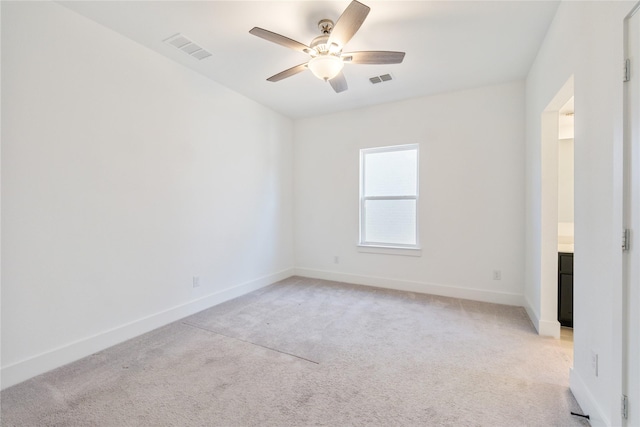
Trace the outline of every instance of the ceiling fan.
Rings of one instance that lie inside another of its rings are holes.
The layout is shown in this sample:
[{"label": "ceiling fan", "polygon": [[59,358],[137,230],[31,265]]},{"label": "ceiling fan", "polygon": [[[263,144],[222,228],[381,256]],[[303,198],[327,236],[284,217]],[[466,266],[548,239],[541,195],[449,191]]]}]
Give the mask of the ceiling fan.
[{"label": "ceiling fan", "polygon": [[308,62],[295,66],[268,78],[267,81],[276,82],[292,76],[308,69],[317,77],[330,83],[331,87],[338,93],[345,91],[348,87],[342,70],[345,63],[360,64],[393,64],[402,63],[405,52],[383,51],[369,51],[343,52],[344,47],[359,29],[370,11],[369,7],[357,1],[353,0],[335,23],[327,18],[318,22],[318,27],[322,34],[312,40],[309,46],[276,33],[257,27],[250,30],[251,34],[277,44],[308,54],[311,58]]}]

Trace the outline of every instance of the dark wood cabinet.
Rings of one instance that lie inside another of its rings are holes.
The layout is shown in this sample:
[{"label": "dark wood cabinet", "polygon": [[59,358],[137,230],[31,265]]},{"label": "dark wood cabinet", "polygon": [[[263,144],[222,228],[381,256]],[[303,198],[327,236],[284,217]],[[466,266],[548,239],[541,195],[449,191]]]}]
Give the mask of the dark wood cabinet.
[{"label": "dark wood cabinet", "polygon": [[558,254],[558,320],[562,326],[573,327],[573,253],[564,253],[562,252]]}]

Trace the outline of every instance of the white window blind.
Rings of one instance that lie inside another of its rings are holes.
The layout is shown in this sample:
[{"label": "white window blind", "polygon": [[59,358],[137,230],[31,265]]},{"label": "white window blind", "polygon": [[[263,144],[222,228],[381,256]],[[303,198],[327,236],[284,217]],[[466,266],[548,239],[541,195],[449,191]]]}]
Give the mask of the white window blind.
[{"label": "white window blind", "polygon": [[418,144],[414,144],[361,150],[360,167],[360,245],[411,248],[418,247],[417,219],[418,191]]}]

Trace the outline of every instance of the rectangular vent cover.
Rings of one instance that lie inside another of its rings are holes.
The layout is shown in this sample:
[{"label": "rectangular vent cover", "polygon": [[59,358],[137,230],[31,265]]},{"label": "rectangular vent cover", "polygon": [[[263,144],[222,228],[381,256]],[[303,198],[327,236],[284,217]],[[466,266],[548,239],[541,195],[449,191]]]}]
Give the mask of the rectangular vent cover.
[{"label": "rectangular vent cover", "polygon": [[393,77],[390,75],[392,74],[383,74],[383,75],[371,77],[369,79],[372,84],[375,84],[389,81],[393,80]]},{"label": "rectangular vent cover", "polygon": [[202,60],[213,55],[204,49],[200,46],[193,42],[189,39],[181,34],[176,34],[164,40],[166,43],[199,60]]}]

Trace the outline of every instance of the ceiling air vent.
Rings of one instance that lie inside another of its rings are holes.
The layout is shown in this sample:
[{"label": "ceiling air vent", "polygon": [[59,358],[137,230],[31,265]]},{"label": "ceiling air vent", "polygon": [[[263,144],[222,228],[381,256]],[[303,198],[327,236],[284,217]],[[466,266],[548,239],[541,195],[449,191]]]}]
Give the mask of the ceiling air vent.
[{"label": "ceiling air vent", "polygon": [[193,42],[189,39],[181,34],[176,34],[164,40],[166,43],[199,60],[212,56],[212,54],[204,49],[200,46]]},{"label": "ceiling air vent", "polygon": [[392,74],[383,74],[385,75],[376,76],[369,78],[370,82],[373,84],[374,84],[385,82],[390,81],[394,78],[390,75]]}]

